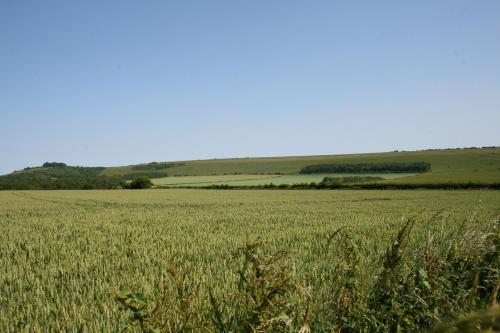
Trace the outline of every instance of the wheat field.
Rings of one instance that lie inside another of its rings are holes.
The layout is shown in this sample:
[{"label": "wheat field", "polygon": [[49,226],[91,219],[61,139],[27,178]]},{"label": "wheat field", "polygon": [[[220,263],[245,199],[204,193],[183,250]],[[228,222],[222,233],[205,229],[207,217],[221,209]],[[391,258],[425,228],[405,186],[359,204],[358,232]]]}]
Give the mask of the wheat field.
[{"label": "wheat field", "polygon": [[[235,291],[237,282],[235,251],[249,241],[260,239],[268,241],[267,250],[289,252],[286,262],[292,281],[310,289],[313,309],[328,302],[329,289],[324,267],[335,266],[338,254],[334,251],[332,256],[324,256],[319,249],[338,228],[345,226],[358,254],[356,288],[360,295],[367,294],[380,273],[381,258],[406,219],[413,218],[416,224],[408,238],[408,253],[416,252],[432,238],[436,253],[447,251],[446,239],[485,227],[500,213],[500,193],[496,191],[283,191],[236,190],[227,191],[164,189],[135,191],[4,191],[0,193],[0,332],[40,332],[57,331],[80,332],[117,332],[127,325],[127,314],[116,305],[116,294],[124,290],[134,290],[153,298],[169,284],[168,267],[174,267],[187,274],[189,282],[201,287],[192,306],[201,314],[210,312],[208,289],[212,290],[222,306],[228,306],[231,300],[225,296]],[[199,320],[209,320],[208,314]]]}]

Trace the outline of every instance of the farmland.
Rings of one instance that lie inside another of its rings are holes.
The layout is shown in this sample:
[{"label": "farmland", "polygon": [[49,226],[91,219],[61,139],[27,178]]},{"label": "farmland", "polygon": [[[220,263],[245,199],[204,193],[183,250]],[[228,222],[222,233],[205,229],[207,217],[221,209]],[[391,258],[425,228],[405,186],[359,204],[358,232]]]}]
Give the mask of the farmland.
[{"label": "farmland", "polygon": [[500,0],[474,1],[17,1],[0,2],[0,333],[500,333]]},{"label": "farmland", "polygon": [[[193,187],[217,185],[240,186],[260,186],[272,183],[276,185],[291,185],[299,183],[320,182],[326,176],[343,176],[351,174],[378,176],[384,179],[375,182],[385,184],[429,185],[474,183],[480,187],[485,184],[500,184],[500,148],[476,148],[359,154],[310,156],[217,159],[169,162],[153,162],[135,165],[112,167],[90,167],[68,166],[63,163],[47,163],[43,166],[26,168],[0,177],[0,189],[57,189],[114,188],[120,179],[124,181],[131,180],[143,176],[154,179],[157,186],[188,186]],[[405,166],[418,165],[427,167],[418,171],[407,170],[396,175],[390,168]],[[309,171],[314,170],[347,170],[338,175],[339,171],[323,171],[323,175]],[[368,167],[364,172],[352,172],[363,166]],[[70,183],[77,178],[81,179],[77,185]],[[60,185],[50,184],[51,180],[59,181]],[[83,184],[82,179],[88,179],[87,184]],[[382,172],[376,172],[381,169],[388,168]],[[50,168],[46,165],[57,165]]]},{"label": "farmland", "polygon": [[[260,238],[270,241],[265,250],[273,253],[279,249],[289,253],[286,263],[292,282],[306,287],[309,302],[301,301],[301,295],[292,294],[289,315],[309,304],[311,314],[304,318],[315,332],[335,324],[341,309],[331,302],[332,285],[351,286],[356,292],[343,300],[351,300],[342,311],[349,319],[348,325],[370,324],[370,316],[390,326],[389,316],[383,320],[382,314],[390,313],[381,303],[372,309],[370,304],[377,295],[374,291],[383,266],[380,260],[408,218],[414,218],[415,223],[409,236],[404,263],[400,270],[411,273],[425,247],[436,256],[445,256],[454,236],[464,241],[454,245],[462,256],[473,255],[475,260],[459,261],[465,263],[479,262],[481,245],[488,240],[476,233],[492,224],[500,212],[500,193],[496,191],[265,191],[241,190],[225,191],[166,189],[134,191],[0,191],[0,332],[92,331],[115,332],[126,326],[127,316],[116,304],[116,292],[127,289],[139,292],[154,300],[160,300],[175,284],[169,270],[173,265],[186,280],[184,285],[200,286],[196,296],[186,307],[193,311],[196,323],[210,328],[212,307],[208,296],[211,289],[226,318],[240,304],[230,297],[237,291],[237,269],[239,262],[234,256],[236,250],[247,242]],[[465,302],[474,294],[455,286],[451,297],[466,297],[449,300],[448,306],[443,306],[447,289],[435,280],[430,269],[427,285],[435,291],[429,295],[417,288],[419,297],[425,301],[418,310],[419,320],[401,321],[401,325],[419,324],[427,328],[442,319],[449,320],[467,313],[475,303]],[[336,251],[320,250],[333,232],[343,226],[349,226],[333,241]],[[334,281],[334,276],[344,276],[338,272],[351,272],[350,282]],[[182,313],[167,312],[167,319],[182,320]],[[355,264],[341,249],[351,249],[347,253],[357,253]],[[402,310],[406,309],[403,300],[395,296]],[[333,312],[323,312],[322,307],[329,304]],[[477,306],[484,306],[477,294]],[[472,267],[461,272],[474,272]],[[428,295],[444,297],[438,300]],[[408,325],[407,331],[416,330]]]},{"label": "farmland", "polygon": [[[320,183],[326,177],[342,177],[346,174],[340,173],[328,174],[303,174],[281,175],[231,175],[209,176],[187,176],[171,177],[157,178],[153,179],[153,183],[158,186],[174,187],[178,186],[183,187],[195,187],[215,185],[244,186],[262,186],[267,184],[282,185],[282,184],[289,185],[307,183]],[[405,173],[393,174],[357,174],[357,176],[368,176],[384,178],[386,180],[413,176],[416,174],[403,174]]]},{"label": "farmland", "polygon": [[[432,171],[423,173],[415,176],[411,179],[411,183],[441,182],[441,178],[447,182],[467,182],[471,181],[488,183],[500,182],[500,148],[477,148],[471,149],[437,150],[357,154],[335,155],[247,158],[219,159],[188,161],[181,162],[174,166],[157,172],[164,172],[171,176],[204,176],[223,175],[288,174],[298,174],[302,168],[311,165],[345,163],[399,163],[426,162],[431,164]],[[109,167],[102,170],[101,175],[112,176],[139,173],[135,166],[124,166],[122,167]],[[407,178],[398,180],[395,182],[404,182]]]}]

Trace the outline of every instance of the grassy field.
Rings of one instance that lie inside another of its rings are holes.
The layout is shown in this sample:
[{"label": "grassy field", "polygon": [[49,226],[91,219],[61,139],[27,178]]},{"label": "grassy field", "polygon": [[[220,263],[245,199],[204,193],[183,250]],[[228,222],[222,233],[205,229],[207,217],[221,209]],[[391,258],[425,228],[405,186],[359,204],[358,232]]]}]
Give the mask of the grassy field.
[{"label": "grassy field", "polygon": [[[256,186],[270,184],[279,185],[284,184],[289,185],[314,182],[319,183],[326,177],[344,177],[346,174],[295,174],[293,175],[231,175],[209,176],[184,176],[172,177],[156,178],[151,181],[157,186],[167,186],[171,187],[180,186],[187,186],[192,187],[216,185],[249,186]],[[391,179],[414,176],[416,174],[407,174],[403,173],[389,174],[356,174],[356,176],[369,176],[378,177],[390,180]]]},{"label": "grassy field", "polygon": [[[15,172],[7,176],[11,178],[28,178],[32,177],[53,178],[60,178],[90,175],[95,176],[118,176],[130,179],[140,176],[146,176],[152,178],[161,178],[169,176],[207,176],[207,182],[212,182],[211,176],[218,176],[214,182],[219,183],[219,178],[224,181],[243,180],[247,179],[252,180],[249,184],[262,184],[254,179],[258,179],[257,175],[267,176],[278,175],[297,175],[301,169],[307,166],[322,164],[365,163],[406,163],[423,162],[430,163],[432,171],[399,179],[389,179],[384,182],[423,184],[432,183],[500,183],[500,148],[479,148],[474,149],[440,150],[408,152],[398,152],[318,156],[273,157],[200,160],[125,166],[117,167],[95,168],[90,167],[80,168],[73,167],[59,168],[32,168]],[[179,180],[160,180],[159,183],[170,184]],[[295,179],[280,178],[283,183],[295,182]],[[192,182],[188,177],[185,182]]]},{"label": "grassy field", "polygon": [[[408,183],[412,184],[433,183],[465,183],[469,182],[486,183],[496,183],[500,182],[500,170],[486,170],[475,169],[471,170],[454,170],[448,171],[444,170],[431,172],[398,179],[390,180],[391,183]],[[387,180],[382,182],[388,182]]]},{"label": "grassy field", "polygon": [[[431,182],[439,182],[441,178],[449,182],[466,182],[470,181],[485,182],[500,182],[500,148],[486,148],[482,149],[443,150],[410,152],[399,152],[321,156],[284,157],[264,158],[219,159],[191,161],[185,161],[183,165],[163,170],[170,175],[183,176],[203,176],[233,174],[296,174],[305,166],[317,164],[340,163],[380,163],[403,162],[429,162],[432,166],[432,172],[416,176],[411,181],[420,183]],[[117,175],[135,172],[129,165],[128,167],[119,167],[107,168],[100,174],[107,175]]]},{"label": "grassy field", "polygon": [[158,178],[152,179],[153,183],[158,186],[203,186],[215,184],[238,183],[245,183],[249,181],[265,181],[269,182],[281,176],[277,175],[217,175],[215,176],[184,176],[170,177]]},{"label": "grassy field", "polygon": [[[373,290],[393,290],[379,283],[383,265],[381,258],[402,226],[405,217],[415,217],[415,224],[409,236],[401,271],[411,275],[415,270],[406,265],[419,261],[420,253],[446,254],[450,249],[448,240],[458,236],[464,243],[453,243],[463,256],[469,255],[475,259],[456,261],[462,264],[480,262],[481,252],[473,251],[487,240],[473,233],[487,227],[500,212],[500,193],[496,191],[262,191],[244,190],[224,191],[167,189],[135,191],[5,191],[0,193],[0,332],[117,332],[126,325],[127,317],[117,306],[115,292],[125,289],[141,292],[153,299],[179,294],[174,285],[188,286],[197,292],[189,302],[166,306],[166,315],[175,327],[188,311],[198,323],[209,326],[212,310],[208,290],[212,292],[223,311],[221,316],[229,318],[233,310],[239,310],[241,293],[237,286],[238,275],[234,273],[241,262],[234,254],[246,241],[260,238],[270,241],[266,251],[284,250],[291,254],[284,260],[289,270],[266,271],[269,275],[287,271],[294,284],[304,286],[304,292],[291,297],[290,302],[296,305],[283,312],[291,317],[291,311],[310,309],[302,318],[314,332],[328,331],[325,327],[338,328],[340,312],[347,321],[341,325],[355,325],[365,322],[380,331],[391,326],[388,315],[393,313],[382,304],[371,305],[378,295]],[[431,294],[417,288],[418,297],[411,294],[411,307],[420,317],[401,317],[401,325],[430,325],[445,317],[444,309],[456,309],[452,304],[461,305],[451,315],[455,317],[468,311],[473,303],[460,299],[443,306],[443,300],[428,301],[435,295],[447,295],[429,272]],[[321,250],[331,234],[341,226],[350,227],[333,241],[334,251]],[[182,278],[176,281],[168,271],[174,264]],[[454,284],[452,297],[462,295]],[[474,270],[463,265],[461,275]],[[340,276],[348,277],[345,282],[330,279]],[[416,308],[415,299],[423,299],[429,310],[420,302]],[[339,308],[338,299],[350,301]],[[326,306],[336,310],[330,313],[321,310]],[[402,299],[399,308],[408,309]],[[371,318],[378,318],[379,322],[370,323]],[[340,296],[332,303],[332,295]],[[300,295],[307,295],[305,304]],[[468,237],[476,237],[472,243]]]}]

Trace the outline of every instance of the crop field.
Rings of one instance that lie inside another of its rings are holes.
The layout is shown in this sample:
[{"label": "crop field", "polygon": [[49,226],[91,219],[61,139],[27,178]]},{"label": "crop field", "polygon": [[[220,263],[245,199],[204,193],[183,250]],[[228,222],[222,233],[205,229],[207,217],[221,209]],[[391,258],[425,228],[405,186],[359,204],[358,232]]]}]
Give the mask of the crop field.
[{"label": "crop field", "polygon": [[450,171],[438,171],[426,173],[398,179],[391,180],[390,183],[408,183],[412,184],[425,183],[465,183],[469,182],[486,183],[491,183],[500,182],[500,170],[452,170]]},{"label": "crop field", "polygon": [[[201,160],[177,162],[176,166],[161,170],[156,172],[165,172],[170,176],[203,176],[231,174],[249,175],[264,174],[298,174],[303,167],[310,165],[340,163],[393,163],[426,162],[431,163],[432,171],[414,176],[410,182],[414,183],[441,182],[441,178],[445,182],[478,182],[489,183],[500,182],[500,148],[483,148],[477,149],[440,150],[422,151],[374,153],[337,155],[276,157],[220,159]],[[107,167],[100,174],[108,176],[141,173],[132,166],[123,166],[121,167]],[[395,182],[407,181],[402,179]]]},{"label": "crop field", "polygon": [[[319,183],[326,177],[345,177],[347,174],[339,173],[331,173],[327,174],[305,174],[283,175],[232,175],[210,176],[184,176],[172,177],[156,178],[151,181],[157,186],[167,186],[171,187],[182,186],[187,186],[191,187],[217,185],[248,186],[257,186],[269,184],[280,185],[284,184],[289,185],[314,182]],[[391,174],[385,173],[383,174],[355,174],[360,177],[367,176],[378,177],[386,179],[393,179],[398,178],[411,177],[415,175],[410,173],[397,173]]]},{"label": "crop field", "polygon": [[216,184],[239,183],[245,183],[249,181],[258,181],[269,182],[281,176],[277,175],[218,175],[216,176],[180,176],[172,177],[156,178],[152,179],[154,185],[161,186],[203,186]]},{"label": "crop field", "polygon": [[[165,331],[205,331],[222,332],[221,322],[240,332],[234,325],[251,322],[266,332],[296,331],[307,326],[314,332],[337,330],[343,327],[368,327],[370,331],[388,331],[394,328],[391,318],[401,318],[402,331],[412,331],[464,315],[470,310],[483,305],[495,268],[481,275],[481,293],[470,291],[472,283],[441,285],[447,275],[437,259],[442,257],[457,264],[464,279],[475,271],[471,264],[485,265],[486,252],[490,239],[477,232],[491,228],[500,212],[500,193],[496,191],[275,191],[237,190],[227,191],[163,189],[134,191],[0,191],[0,332],[118,332],[130,324],[130,313],[119,308],[117,301],[140,292],[138,307],[146,299],[156,302],[164,312],[145,307],[138,315],[160,316]],[[238,282],[238,267],[247,272],[237,249],[260,238],[267,241],[262,251],[269,254],[281,251],[288,253],[279,266],[248,245],[243,258],[261,258],[264,277],[274,277],[268,280],[248,279],[244,288]],[[245,317],[243,309],[248,309],[248,285],[253,280],[255,290],[261,290],[258,284],[267,283],[276,287],[279,298],[273,298],[273,306],[257,313],[258,319]],[[401,280],[421,283],[411,291],[411,303],[396,294],[380,294],[380,290],[392,291],[387,272],[389,254],[395,252],[394,257],[404,256],[394,274],[407,274],[413,278]],[[414,221],[404,249],[392,242],[409,220]],[[390,312],[384,302],[389,296],[404,314]],[[266,320],[275,311],[278,319]],[[425,280],[414,280],[413,272]],[[155,321],[148,317],[146,323],[153,325]],[[449,255],[450,247],[454,249],[454,258]],[[412,265],[420,265],[424,268],[414,270]],[[437,268],[439,279],[433,279]],[[334,234],[342,226],[349,227]],[[459,242],[450,242],[458,236]]]},{"label": "crop field", "polygon": [[[70,179],[76,177],[119,177],[130,181],[140,176],[156,179],[155,184],[163,186],[185,186],[218,185],[227,185],[254,186],[268,184],[271,178],[274,185],[312,182],[321,182],[321,176],[302,174],[303,169],[318,166],[346,164],[422,164],[430,166],[425,172],[407,170],[404,174],[394,175],[382,174],[383,183],[412,184],[448,184],[453,183],[500,184],[500,148],[470,148],[463,149],[374,153],[339,155],[247,158],[218,159],[168,162],[153,162],[136,165],[113,167],[78,167],[74,166],[56,167],[28,167],[0,177],[0,181],[18,180],[26,182],[30,179]],[[36,187],[19,187],[15,189],[39,189]],[[340,172],[333,169],[322,171],[324,173]],[[370,175],[380,171],[362,171]],[[389,169],[382,172],[401,172]],[[12,186],[4,186],[5,189],[12,189]],[[183,179],[174,177],[189,177]],[[353,174],[346,171],[346,175]],[[410,172],[421,172],[416,174]]]}]

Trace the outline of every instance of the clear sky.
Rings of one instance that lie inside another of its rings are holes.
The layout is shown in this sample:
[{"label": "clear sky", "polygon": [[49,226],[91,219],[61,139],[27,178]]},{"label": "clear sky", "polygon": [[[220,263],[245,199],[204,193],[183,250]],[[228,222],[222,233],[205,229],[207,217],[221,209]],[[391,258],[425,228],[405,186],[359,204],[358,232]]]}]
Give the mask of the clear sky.
[{"label": "clear sky", "polygon": [[0,174],[47,161],[61,161],[72,165],[107,166],[144,162],[227,157],[325,154],[469,146],[500,145],[500,0],[340,1],[244,0],[212,1],[49,1],[0,0]]}]

